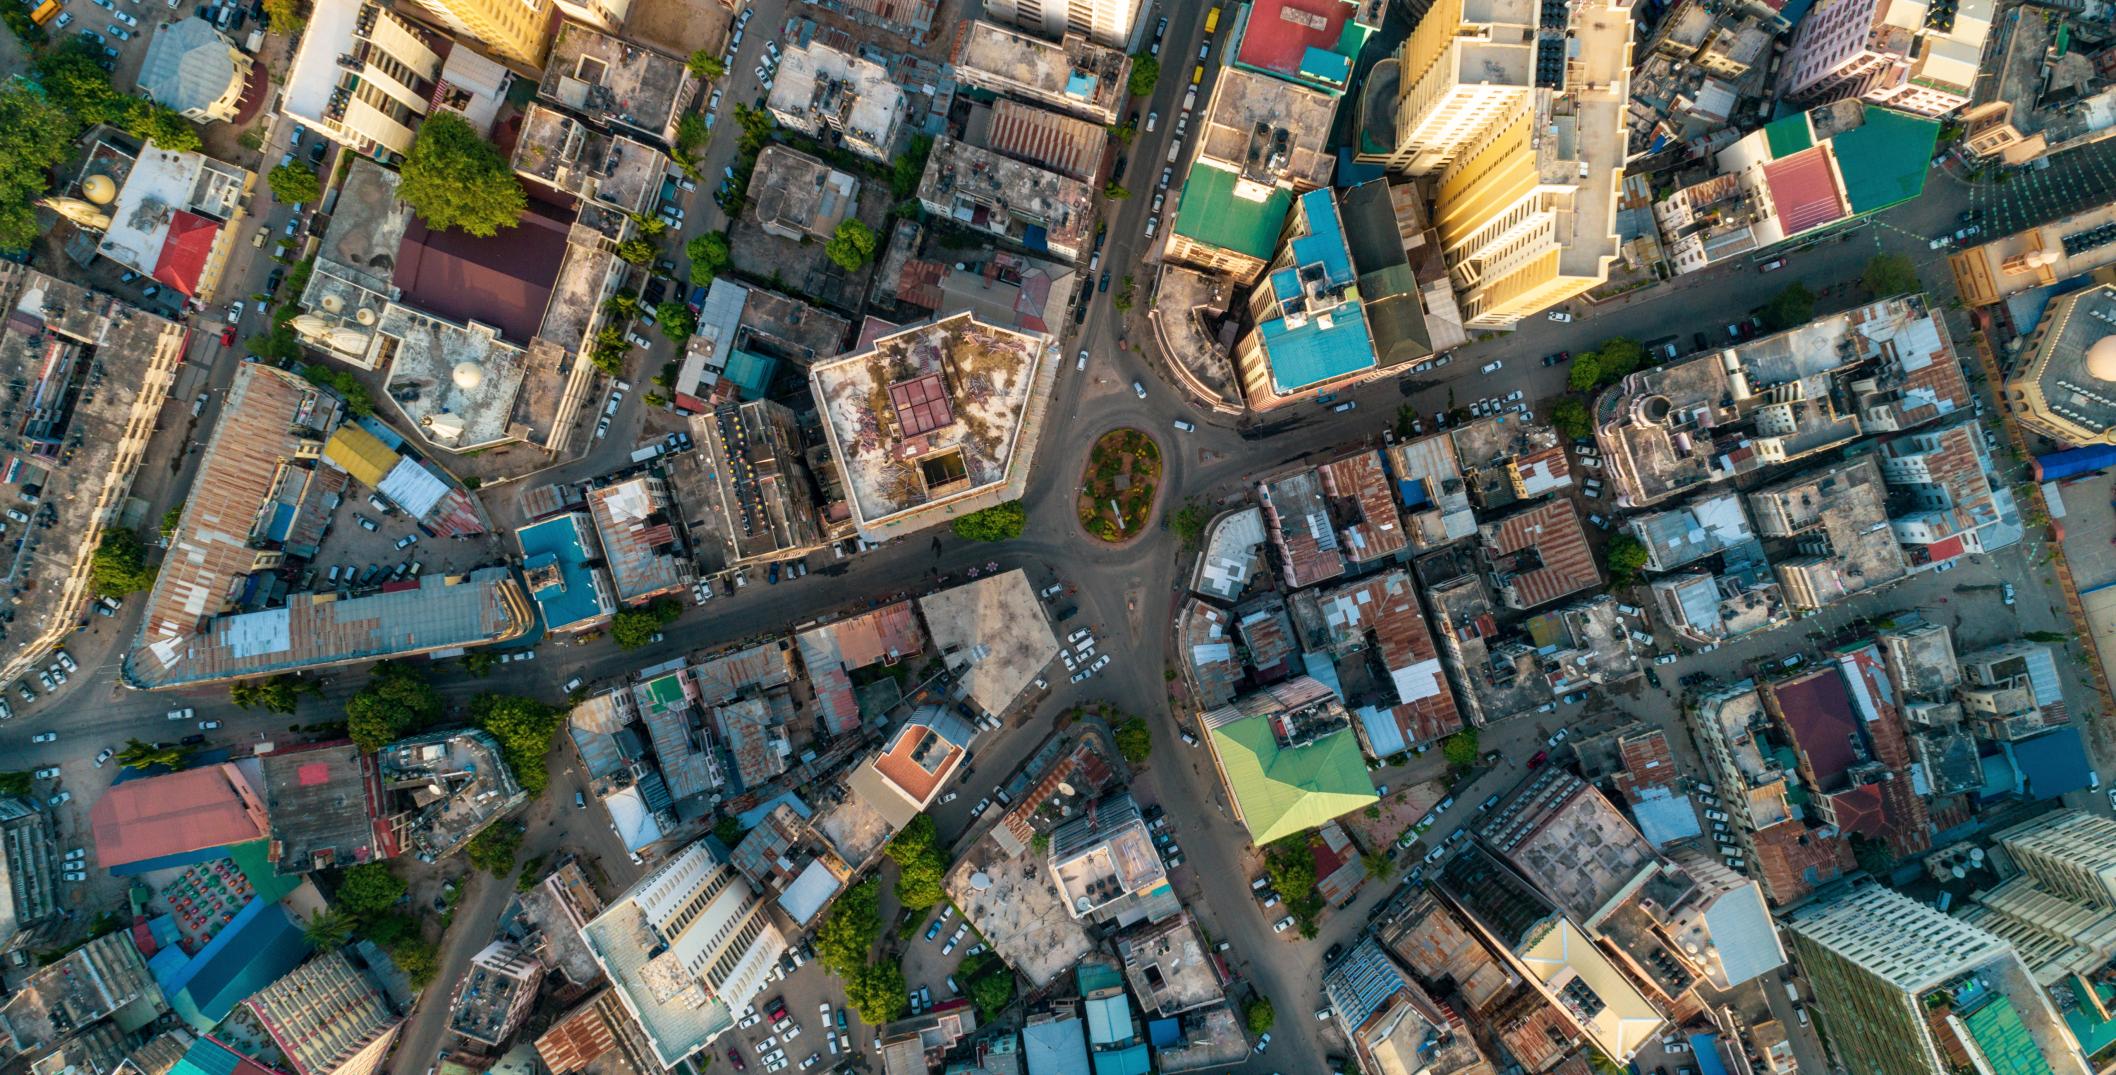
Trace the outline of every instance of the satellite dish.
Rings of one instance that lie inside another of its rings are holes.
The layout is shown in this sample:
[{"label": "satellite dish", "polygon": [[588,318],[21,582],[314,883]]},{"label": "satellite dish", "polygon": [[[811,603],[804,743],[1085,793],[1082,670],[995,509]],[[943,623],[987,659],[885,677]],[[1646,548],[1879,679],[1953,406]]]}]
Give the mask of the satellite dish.
[{"label": "satellite dish", "polygon": [[970,886],[975,890],[982,891],[990,889],[993,883],[992,879],[985,872],[979,871],[973,873],[969,879]]},{"label": "satellite dish", "polygon": [[1963,879],[1966,875],[1966,871],[1963,867],[1955,866],[1950,871],[1951,875],[1956,879]]},{"label": "satellite dish", "polygon": [[1061,781],[1057,786],[1057,790],[1062,794],[1069,796],[1073,796],[1077,794],[1076,790],[1069,782]]},{"label": "satellite dish", "polygon": [[1087,912],[1093,905],[1091,900],[1086,896],[1079,896],[1074,902],[1077,911],[1083,913]]},{"label": "satellite dish", "polygon": [[1986,857],[1984,849],[1978,848],[1972,848],[1969,853],[1971,861],[1977,863],[1982,863]]}]

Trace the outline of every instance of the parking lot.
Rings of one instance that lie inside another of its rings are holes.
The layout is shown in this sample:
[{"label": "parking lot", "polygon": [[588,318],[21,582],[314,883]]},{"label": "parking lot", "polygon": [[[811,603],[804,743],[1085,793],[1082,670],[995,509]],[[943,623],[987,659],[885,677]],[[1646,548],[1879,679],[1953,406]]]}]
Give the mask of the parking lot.
[{"label": "parking lot", "polygon": [[[804,954],[801,965],[766,987],[755,1003],[738,1015],[736,1028],[721,1038],[701,1057],[699,1066],[709,1070],[828,1071],[850,1059],[857,1049],[874,1044],[856,1015],[847,1010],[839,982]],[[783,1004],[784,1019],[774,1018],[774,1011]]]},{"label": "parking lot", "polygon": [[496,535],[473,538],[434,538],[423,533],[405,513],[373,496],[372,492],[354,483],[331,516],[310,569],[314,576],[296,590],[347,591],[379,585],[388,580],[415,578],[428,573],[456,573],[505,558]]}]

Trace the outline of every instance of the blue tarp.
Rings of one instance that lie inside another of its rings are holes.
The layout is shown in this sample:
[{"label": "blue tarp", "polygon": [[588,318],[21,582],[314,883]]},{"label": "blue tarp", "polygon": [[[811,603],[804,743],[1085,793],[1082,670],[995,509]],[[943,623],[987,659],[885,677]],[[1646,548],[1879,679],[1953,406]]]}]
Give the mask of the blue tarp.
[{"label": "blue tarp", "polygon": [[1429,502],[1423,479],[1415,480],[1398,480],[1397,487],[1400,503],[1407,508],[1421,507]]},{"label": "blue tarp", "polygon": [[2039,456],[2034,461],[2035,480],[2040,481],[2061,481],[2083,474],[2103,470],[2116,465],[2116,445],[2100,444],[2064,450]]},{"label": "blue tarp", "polygon": [[2022,794],[2033,800],[2049,799],[2089,786],[2090,769],[2079,731],[2076,727],[2066,726],[2009,744],[2015,768],[2020,775]]}]

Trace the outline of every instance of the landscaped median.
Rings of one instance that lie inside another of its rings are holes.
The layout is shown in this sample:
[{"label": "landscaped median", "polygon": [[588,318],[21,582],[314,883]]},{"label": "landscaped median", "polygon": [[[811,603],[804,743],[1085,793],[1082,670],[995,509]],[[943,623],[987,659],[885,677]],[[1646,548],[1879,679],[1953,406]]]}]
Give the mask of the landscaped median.
[{"label": "landscaped median", "polygon": [[1093,446],[1080,482],[1077,514],[1084,529],[1091,535],[1106,542],[1119,543],[1136,536],[1146,524],[1152,512],[1163,468],[1159,445],[1143,431],[1121,427],[1104,434]]}]

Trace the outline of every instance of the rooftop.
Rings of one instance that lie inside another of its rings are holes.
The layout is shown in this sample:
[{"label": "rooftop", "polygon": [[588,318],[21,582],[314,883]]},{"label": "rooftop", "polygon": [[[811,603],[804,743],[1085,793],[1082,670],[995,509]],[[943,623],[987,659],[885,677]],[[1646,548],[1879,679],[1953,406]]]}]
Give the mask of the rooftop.
[{"label": "rooftop", "polygon": [[1057,656],[1058,644],[1046,612],[1023,568],[938,591],[919,599],[919,607],[936,650],[945,655],[959,694],[987,714],[1005,714],[1041,669]]},{"label": "rooftop", "polygon": [[1221,168],[1208,166],[1191,169],[1184,180],[1173,225],[1174,232],[1205,244],[1264,260],[1271,258],[1294,200],[1291,190],[1274,186],[1260,198],[1241,197],[1242,179],[1238,173]]},{"label": "rooftop", "polygon": [[626,213],[643,212],[666,170],[665,158],[651,147],[622,134],[607,134],[574,116],[532,100],[523,112],[514,148],[513,166],[519,173],[552,188],[585,199],[599,201]]},{"label": "rooftop", "polygon": [[1216,78],[1210,104],[1200,128],[1197,162],[1217,164],[1259,188],[1289,186],[1296,191],[1329,187],[1335,159],[1326,146],[1338,102],[1335,95],[1235,66],[1224,68]]},{"label": "rooftop", "polygon": [[1275,478],[1267,478],[1257,485],[1266,530],[1278,555],[1278,570],[1287,588],[1293,589],[1333,579],[1344,574],[1344,558],[1335,529],[1331,526],[1318,471],[1302,468]]},{"label": "rooftop", "polygon": [[2060,296],[2050,303],[2033,331],[2028,361],[2014,370],[2007,387],[2015,399],[2025,399],[2042,426],[2048,426],[2066,443],[2085,444],[2108,440],[2116,424],[2116,371],[2116,331],[2116,287],[2105,283]]},{"label": "rooftop", "polygon": [[1604,582],[1573,500],[1559,497],[1495,523],[1484,524],[1479,531],[1496,586],[1509,607],[1526,610],[1581,590],[1600,586]]},{"label": "rooftop", "polygon": [[260,757],[261,785],[269,818],[274,863],[280,873],[290,875],[380,860],[396,853],[393,835],[381,822],[381,790],[378,775],[364,754],[347,741],[279,749]]},{"label": "rooftop", "polygon": [[1000,235],[1035,252],[1047,251],[1062,258],[1076,259],[1086,251],[1094,223],[1095,190],[1080,181],[946,137],[934,140],[916,195],[931,213],[975,229]]},{"label": "rooftop", "polygon": [[1651,847],[1602,793],[1567,770],[1552,765],[1529,779],[1478,828],[1481,840],[1496,854],[1504,857],[1571,916],[1592,926],[1658,862]]},{"label": "rooftop", "polygon": [[203,111],[221,100],[243,73],[237,70],[233,57],[234,47],[205,17],[195,17],[169,20],[155,27],[137,78],[140,91],[157,102],[179,112]]},{"label": "rooftop", "polygon": [[1178,646],[1199,705],[1215,708],[1230,702],[1244,673],[1242,661],[1236,653],[1228,614],[1225,610],[1193,598],[1184,601],[1177,619]]},{"label": "rooftop", "polygon": [[1083,35],[1069,34],[1056,44],[998,23],[981,20],[964,22],[957,31],[950,58],[958,79],[997,92],[1015,94],[1072,111],[1101,123],[1114,122],[1127,97],[1130,59],[1123,51],[1094,44]]},{"label": "rooftop", "polygon": [[1204,547],[1191,585],[1195,592],[1227,602],[1233,602],[1247,587],[1259,565],[1261,547],[1267,533],[1262,510],[1255,506],[1246,506],[1224,513],[1213,520],[1205,536]]},{"label": "rooftop", "polygon": [[824,241],[831,239],[840,223],[852,216],[857,207],[858,179],[806,154],[778,144],[770,144],[759,154],[750,185],[755,192],[755,211],[763,227],[785,237],[805,236]]},{"label": "rooftop", "polygon": [[1369,34],[1377,27],[1353,0],[1253,0],[1239,7],[1233,45],[1234,64],[1268,73],[1285,80],[1341,94],[1351,81],[1352,69]]},{"label": "rooftop", "polygon": [[[1292,606],[1303,635],[1303,651],[1332,653],[1338,660],[1340,688],[1355,708],[1370,756],[1384,757],[1439,740],[1465,725],[1409,574],[1400,568],[1326,590],[1297,594]],[[1358,688],[1355,684],[1384,676],[1386,680]]]},{"label": "rooftop", "polygon": [[850,147],[872,156],[888,157],[894,154],[897,133],[907,110],[904,91],[886,68],[872,60],[842,52],[815,40],[785,49],[768,98],[768,109],[787,126],[815,137],[826,131],[837,132]]},{"label": "rooftop", "polygon": [[566,256],[573,214],[570,210],[531,198],[513,228],[505,228],[486,238],[458,230],[434,232],[415,214],[406,214],[402,242],[396,247],[389,279],[397,301],[461,325],[492,325],[507,341],[524,346],[539,334]]},{"label": "rooftop", "polygon": [[[959,718],[934,706],[913,713],[893,734],[885,747],[873,756],[869,767],[883,782],[906,802],[892,805],[895,809],[894,825],[901,826],[932,802],[964,759],[975,730]],[[892,808],[877,805],[888,816]]]},{"label": "rooftop", "polygon": [[552,1024],[550,1028],[535,1040],[536,1049],[545,1066],[558,1075],[649,1075],[648,1046],[612,991],[606,987]]},{"label": "rooftop", "polygon": [[1342,225],[1330,190],[1320,189],[1298,196],[1299,223],[1287,244],[1287,253],[1258,288],[1269,287],[1268,314],[1259,314],[1256,330],[1268,355],[1273,388],[1282,396],[1375,367],[1376,359]]},{"label": "rooftop", "polygon": [[266,807],[253,786],[252,777],[234,763],[223,763],[156,776],[140,777],[115,783],[91,805],[90,816],[98,866],[122,875],[139,871],[124,869],[139,863],[138,870],[152,869],[155,860],[265,838],[270,831]]},{"label": "rooftop", "polygon": [[1225,994],[1205,939],[1195,921],[1187,914],[1179,914],[1158,925],[1133,930],[1117,940],[1117,953],[1122,962],[1133,993],[1144,1012],[1154,1016],[1171,1016],[1219,1001]]},{"label": "rooftop", "polygon": [[1418,551],[1436,548],[1476,533],[1476,520],[1453,437],[1443,431],[1428,436],[1409,440],[1400,439],[1383,449],[1404,524],[1407,545]]},{"label": "rooftop", "polygon": [[1106,914],[1119,906],[1133,906],[1144,896],[1169,889],[1164,866],[1135,803],[1126,793],[1089,805],[1085,813],[1055,826],[1050,834],[1050,871],[1060,890],[1061,898],[1076,917]]},{"label": "rooftop", "polygon": [[428,861],[454,853],[479,832],[526,801],[527,796],[508,767],[498,742],[480,729],[433,732],[389,744],[376,754],[384,797],[384,809],[397,843]]},{"label": "rooftop", "polygon": [[946,891],[963,915],[1002,960],[1029,981],[1033,989],[1043,989],[1095,950],[1083,924],[1061,903],[1037,853],[1025,847],[1011,855],[989,833],[956,861],[946,877]]},{"label": "rooftop", "polygon": [[1657,571],[1667,571],[1719,553],[1729,547],[1755,541],[1755,536],[1737,493],[1699,497],[1680,507],[1630,517],[1626,524],[1629,532],[1647,547],[1647,567]]},{"label": "rooftop", "polygon": [[882,336],[872,348],[813,366],[808,373],[826,436],[843,479],[855,523],[868,531],[904,522],[909,513],[947,502],[962,503],[981,494],[1023,483],[1043,414],[1038,383],[1048,383],[1055,370],[1046,337],[993,327],[964,314]]},{"label": "rooftop", "polygon": [[1108,162],[1111,142],[1105,126],[1069,115],[1000,97],[987,108],[975,107],[965,137],[973,143],[1083,182],[1094,183]]},{"label": "rooftop", "polygon": [[632,604],[657,596],[680,591],[691,579],[691,571],[683,539],[677,529],[665,484],[659,476],[643,475],[592,488],[586,497],[617,597],[621,603]]},{"label": "rooftop", "polygon": [[583,630],[609,618],[619,606],[605,569],[590,563],[598,557],[589,551],[595,547],[588,516],[579,512],[567,512],[518,529],[515,534],[523,552],[523,575],[531,597],[536,603],[546,631],[559,632]]},{"label": "rooftop", "polygon": [[423,314],[412,307],[390,303],[374,331],[394,344],[386,384],[390,399],[424,438],[450,450],[467,450],[504,442],[514,435],[512,419],[516,398],[532,366],[531,352],[501,339],[496,328],[475,322],[460,324]]},{"label": "rooftop", "polygon": [[681,60],[568,21],[561,21],[552,45],[538,93],[601,123],[626,126],[664,144],[673,143],[677,119],[699,87]]},{"label": "rooftop", "polygon": [[147,142],[133,160],[114,201],[105,210],[111,221],[97,245],[97,253],[143,274],[187,296],[207,296],[234,239],[224,225],[234,217],[254,177],[252,173],[195,152],[165,150]]},{"label": "rooftop", "polygon": [[1349,716],[1327,687],[1304,676],[1242,698],[1204,715],[1216,764],[1253,842],[1259,845],[1308,829],[1377,800],[1354,736],[1336,734],[1348,729]]},{"label": "rooftop", "polygon": [[1787,554],[1773,559],[1774,568],[1796,607],[1813,607],[1892,582],[1908,573],[1909,566],[1887,522],[1886,495],[1878,465],[1868,457],[1785,480],[1749,495],[1750,510],[1766,533],[1794,535]]}]

